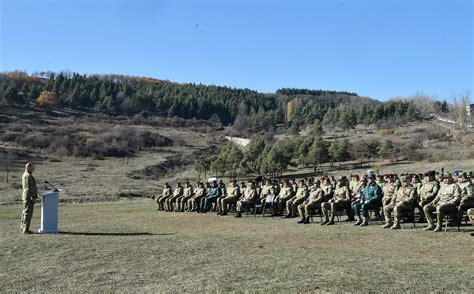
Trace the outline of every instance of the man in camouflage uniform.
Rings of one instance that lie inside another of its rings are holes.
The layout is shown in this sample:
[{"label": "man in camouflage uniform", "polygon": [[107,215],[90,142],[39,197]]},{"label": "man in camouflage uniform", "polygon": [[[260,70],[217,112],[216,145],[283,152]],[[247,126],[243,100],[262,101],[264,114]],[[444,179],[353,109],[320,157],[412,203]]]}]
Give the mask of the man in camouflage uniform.
[{"label": "man in camouflage uniform", "polygon": [[351,194],[351,198],[353,197],[355,193],[359,190],[360,184],[360,179],[359,175],[355,174],[350,176],[351,179],[349,183],[349,187]]},{"label": "man in camouflage uniform", "polygon": [[194,191],[194,195],[189,199],[187,204],[188,210],[189,212],[193,212],[198,210],[198,207],[200,202],[203,197],[206,197],[207,190],[202,182],[199,182],[198,181],[196,190]]},{"label": "man in camouflage uniform", "polygon": [[274,202],[274,207],[275,215],[283,215],[283,211],[286,206],[286,202],[291,199],[294,195],[293,194],[293,189],[288,180],[285,180],[281,189],[278,195],[275,199]]},{"label": "man in camouflage uniform", "polygon": [[[416,188],[411,185],[409,176],[401,176],[402,186],[396,191],[394,196],[391,199],[390,203],[386,204],[383,208],[386,224],[382,228],[400,229],[400,223],[401,213],[406,210],[413,210],[416,198]],[[393,211],[394,217],[394,221],[392,224],[391,216]]]},{"label": "man in camouflage uniform", "polygon": [[240,219],[241,215],[241,211],[242,212],[244,208],[248,208],[254,205],[255,205],[255,201],[257,200],[257,192],[254,183],[251,181],[249,181],[242,195],[237,203],[236,208],[236,213],[235,217]]},{"label": "man in camouflage uniform", "polygon": [[194,194],[194,190],[192,185],[191,185],[188,180],[185,184],[183,195],[176,200],[177,207],[177,211],[179,212],[183,212],[185,211],[185,207],[188,201],[188,200],[192,198]]},{"label": "man in camouflage uniform", "polygon": [[303,203],[299,204],[297,208],[301,219],[298,223],[303,224],[309,224],[310,216],[312,210],[320,206],[324,199],[324,193],[320,186],[320,181],[318,180],[313,183],[307,199]]},{"label": "man in camouflage uniform", "polygon": [[[446,213],[457,213],[457,207],[460,201],[461,197],[460,195],[461,193],[459,186],[454,182],[452,176],[448,174],[443,176],[442,181],[443,181],[436,197],[433,201],[423,207],[424,212],[428,225],[428,226],[422,230],[434,230],[436,232],[441,230],[443,220]],[[431,213],[436,210],[437,214],[437,224],[435,228]]]},{"label": "man in camouflage uniform", "polygon": [[230,203],[236,204],[240,197],[240,189],[238,185],[237,184],[236,180],[231,180],[229,185],[226,190],[226,196],[222,198],[218,199],[217,206],[218,214],[223,216],[227,215],[227,207]]},{"label": "man in camouflage uniform", "polygon": [[299,183],[300,186],[296,192],[295,196],[294,196],[289,200],[286,203],[287,213],[286,218],[296,217],[297,209],[298,205],[299,205],[305,201],[309,194],[307,185],[305,184],[303,180],[300,180]]},{"label": "man in camouflage uniform", "polygon": [[182,187],[181,183],[178,182],[172,196],[168,197],[166,200],[166,208],[168,212],[172,212],[174,210],[173,205],[177,199],[183,195],[184,191],[183,187]]},{"label": "man in camouflage uniform", "polygon": [[458,207],[458,212],[457,219],[458,217],[458,222],[461,223],[464,211],[466,211],[470,208],[474,208],[474,197],[473,192],[474,186],[471,181],[472,180],[468,177],[467,173],[463,173],[459,175],[459,182],[458,184],[461,190],[461,199],[460,203]]},{"label": "man in camouflage uniform", "polygon": [[395,176],[391,174],[390,173],[387,177],[388,181],[383,185],[382,190],[383,195],[382,202],[382,206],[384,207],[390,203],[396,191],[398,190],[399,186],[397,182],[395,180]]},{"label": "man in camouflage uniform", "polygon": [[338,185],[337,185],[332,198],[321,204],[322,212],[324,216],[324,220],[320,225],[333,225],[334,221],[335,213],[337,209],[346,208],[350,206],[350,193],[349,188],[346,182],[347,178],[343,176],[338,179]]},{"label": "man in camouflage uniform", "polygon": [[270,179],[266,179],[265,182],[265,183],[261,188],[261,189],[258,202],[262,204],[265,204],[265,200],[267,196],[271,195],[275,195],[275,191],[274,186],[271,181]]},{"label": "man in camouflage uniform", "polygon": [[[436,174],[435,171],[429,171],[424,173],[424,180],[423,178],[424,183],[422,185],[419,190],[417,206],[420,212],[420,214],[423,215],[423,212],[424,206],[433,201],[435,197],[436,197],[439,190],[439,184],[435,177]],[[420,221],[424,221],[422,216],[420,217]]]},{"label": "man in camouflage uniform", "polygon": [[27,163],[25,167],[25,170],[22,176],[22,186],[23,190],[22,195],[23,209],[21,221],[21,234],[31,234],[30,228],[31,220],[33,215],[34,205],[38,197],[38,193],[37,189],[36,182],[33,176],[34,168],[33,164]]},{"label": "man in camouflage uniform", "polygon": [[169,184],[167,183],[165,183],[165,187],[163,188],[162,195],[156,198],[156,201],[158,206],[158,210],[162,210],[162,211],[166,209],[165,207],[165,203],[168,198],[172,196],[172,190]]},{"label": "man in camouflage uniform", "polygon": [[412,177],[412,185],[415,189],[416,194],[418,195],[420,194],[420,190],[423,184],[418,174],[413,174]]},{"label": "man in camouflage uniform", "polygon": [[333,190],[333,185],[332,185],[330,180],[329,177],[325,176],[321,177],[321,187],[324,192],[325,198],[325,199],[329,200],[328,199],[332,198],[334,189]]}]

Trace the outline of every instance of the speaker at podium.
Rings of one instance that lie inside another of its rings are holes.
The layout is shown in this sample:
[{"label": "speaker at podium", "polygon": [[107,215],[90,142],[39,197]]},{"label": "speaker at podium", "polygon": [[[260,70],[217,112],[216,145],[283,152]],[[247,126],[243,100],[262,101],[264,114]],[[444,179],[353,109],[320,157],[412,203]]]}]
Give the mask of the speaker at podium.
[{"label": "speaker at podium", "polygon": [[41,227],[38,232],[42,234],[53,233],[59,233],[58,222],[59,193],[63,190],[58,189],[53,186],[47,181],[45,181],[46,184],[50,185],[55,189],[51,191],[45,192],[40,195],[42,199],[41,216]]}]

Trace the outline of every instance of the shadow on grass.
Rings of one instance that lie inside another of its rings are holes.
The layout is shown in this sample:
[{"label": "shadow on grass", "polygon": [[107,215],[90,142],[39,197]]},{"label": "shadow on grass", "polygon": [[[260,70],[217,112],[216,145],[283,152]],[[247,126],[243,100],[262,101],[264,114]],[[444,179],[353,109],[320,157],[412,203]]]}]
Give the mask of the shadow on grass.
[{"label": "shadow on grass", "polygon": [[93,236],[162,236],[175,235],[175,233],[166,233],[154,234],[146,232],[141,232],[121,233],[110,233],[102,232],[76,232],[60,231],[59,234],[66,235],[72,235]]}]

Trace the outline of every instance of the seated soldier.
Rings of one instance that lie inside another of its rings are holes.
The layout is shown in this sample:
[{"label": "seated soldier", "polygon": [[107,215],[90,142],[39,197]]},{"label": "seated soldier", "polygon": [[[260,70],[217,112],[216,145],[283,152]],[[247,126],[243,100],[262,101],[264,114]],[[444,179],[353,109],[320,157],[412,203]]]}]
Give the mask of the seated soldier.
[{"label": "seated soldier", "polygon": [[322,177],[321,178],[321,188],[323,189],[325,196],[326,199],[328,199],[332,198],[333,194],[333,185],[332,185],[329,177],[325,176],[324,176]]},{"label": "seated soldier", "polygon": [[267,179],[266,178],[265,183],[261,188],[261,191],[259,195],[258,203],[263,204],[265,204],[266,197],[270,195],[275,195],[275,191],[274,186],[272,183],[271,179]]},{"label": "seated soldier", "polygon": [[309,194],[307,185],[305,184],[303,180],[300,180],[298,190],[297,190],[295,195],[291,199],[286,202],[287,213],[286,218],[296,217],[297,209],[298,205],[299,205],[305,201]]},{"label": "seated soldier", "polygon": [[172,194],[172,190],[169,184],[167,183],[165,183],[165,187],[163,188],[162,195],[157,197],[156,200],[158,206],[158,210],[165,210],[165,203],[166,199],[170,197]]},{"label": "seated soldier", "polygon": [[[395,193],[390,202],[383,207],[385,218],[386,223],[382,228],[400,229],[400,219],[402,211],[407,210],[411,210],[414,208],[414,204],[416,200],[416,188],[411,185],[409,176],[402,176],[401,178],[402,186]],[[394,222],[392,223],[391,217],[392,211],[394,214]]]},{"label": "seated soldier", "polygon": [[399,186],[395,179],[395,175],[391,174],[387,175],[388,182],[385,183],[382,188],[382,192],[383,196],[382,201],[382,206],[384,207],[389,204],[390,204],[395,193],[398,190]]},{"label": "seated soldier", "polygon": [[236,204],[240,196],[240,189],[238,185],[237,184],[236,180],[231,180],[229,185],[226,190],[226,196],[218,199],[217,204],[217,206],[218,214],[223,216],[227,215],[227,206],[232,203]]},{"label": "seated soldier", "polygon": [[193,188],[189,181],[186,181],[184,190],[183,195],[176,200],[177,207],[177,211],[180,212],[184,212],[185,210],[185,205],[186,205],[188,200],[194,195]]},{"label": "seated soldier", "polygon": [[424,206],[433,201],[437,194],[439,190],[439,182],[435,179],[436,171],[429,171],[424,173],[424,177],[423,181],[424,181],[419,191],[418,197],[418,201],[416,205],[420,213],[420,222],[422,222],[424,218],[423,217],[423,212]]},{"label": "seated soldier", "polygon": [[462,218],[464,211],[466,211],[470,208],[474,208],[474,196],[473,194],[474,186],[472,183],[470,178],[468,177],[467,173],[461,173],[459,176],[459,182],[458,184],[461,190],[461,199],[460,203],[458,207],[458,218],[459,224],[461,224]]},{"label": "seated soldier", "polygon": [[[359,201],[352,204],[352,208],[357,221],[354,225],[367,226],[368,224],[368,210],[378,209],[381,205],[382,192],[380,186],[376,184],[376,179],[375,172],[369,171],[367,176],[368,182],[363,191],[362,197]],[[362,219],[361,216],[361,211],[362,213]]]},{"label": "seated soldier", "polygon": [[[474,225],[474,209],[470,208],[472,209],[468,209],[467,213],[469,220],[472,225]],[[472,231],[471,236],[474,236],[474,232],[473,233]]]},{"label": "seated soldier", "polygon": [[241,213],[244,209],[248,209],[254,205],[257,199],[257,192],[254,184],[252,181],[248,181],[248,183],[242,195],[237,203],[236,208],[236,213],[235,218],[240,218],[241,217]]},{"label": "seated soldier", "polygon": [[313,183],[313,185],[309,193],[309,195],[307,198],[302,204],[298,205],[298,211],[301,217],[301,220],[297,223],[304,224],[309,224],[310,217],[311,211],[312,210],[320,206],[320,205],[324,199],[324,192],[321,188],[319,179]]},{"label": "seated soldier", "polygon": [[181,183],[178,182],[172,196],[167,198],[166,201],[166,207],[168,212],[172,212],[174,210],[173,205],[177,199],[183,195],[184,190],[181,184]]},{"label": "seated soldier", "polygon": [[[431,202],[424,206],[424,211],[425,217],[429,225],[422,230],[434,230],[436,232],[441,230],[443,220],[446,213],[457,213],[457,208],[461,198],[460,194],[461,192],[459,187],[453,180],[452,176],[448,174],[442,176],[442,184],[435,199]],[[435,228],[434,223],[432,217],[432,212],[436,210],[437,214],[437,224]]]},{"label": "seated soldier", "polygon": [[222,191],[220,187],[218,185],[216,181],[214,181],[212,185],[212,187],[206,197],[202,197],[200,205],[199,210],[198,212],[202,213],[206,213],[210,210],[211,206],[212,203],[216,203],[218,198],[222,196]]},{"label": "seated soldier", "polygon": [[277,197],[275,198],[274,203],[274,208],[275,215],[283,215],[283,211],[285,206],[286,206],[286,202],[294,196],[293,193],[292,184],[291,186],[288,180],[284,180],[283,187],[281,188],[279,193]]},{"label": "seated soldier", "polygon": [[206,196],[206,194],[207,190],[205,188],[203,183],[198,181],[196,190],[194,192],[193,196],[188,200],[187,207],[188,208],[187,211],[189,212],[193,212],[198,210],[198,207],[200,202],[202,198]]},{"label": "seated soldier", "polygon": [[[334,196],[321,204],[322,212],[325,218],[321,225],[334,225],[334,219],[336,210],[350,206],[350,193],[347,185],[346,178],[347,177],[343,176],[338,179],[338,183],[334,191]],[[330,220],[329,217],[329,211],[330,213]]]}]

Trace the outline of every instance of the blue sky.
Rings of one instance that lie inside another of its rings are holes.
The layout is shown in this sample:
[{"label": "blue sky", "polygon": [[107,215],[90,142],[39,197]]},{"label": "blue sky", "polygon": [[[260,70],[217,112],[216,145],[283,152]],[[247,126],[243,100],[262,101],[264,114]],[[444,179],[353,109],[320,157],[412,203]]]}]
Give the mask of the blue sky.
[{"label": "blue sky", "polygon": [[447,100],[452,93],[473,88],[473,1],[430,1],[426,0],[352,1],[184,1],[104,0],[94,1],[0,0],[0,71],[25,70],[29,72],[47,70],[57,71],[66,70],[89,74],[98,73],[112,73],[152,77],[179,82],[189,82],[249,88],[264,92],[272,92],[281,87],[340,90],[349,91],[381,100],[396,96],[409,96],[419,91]]}]

